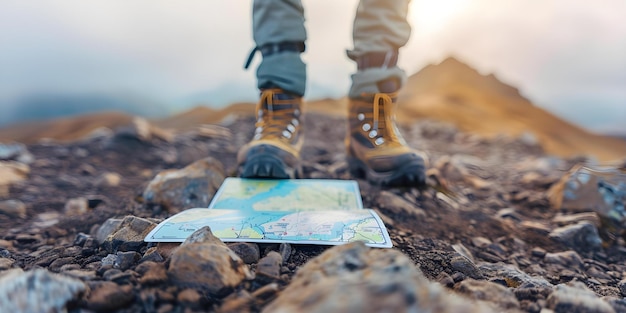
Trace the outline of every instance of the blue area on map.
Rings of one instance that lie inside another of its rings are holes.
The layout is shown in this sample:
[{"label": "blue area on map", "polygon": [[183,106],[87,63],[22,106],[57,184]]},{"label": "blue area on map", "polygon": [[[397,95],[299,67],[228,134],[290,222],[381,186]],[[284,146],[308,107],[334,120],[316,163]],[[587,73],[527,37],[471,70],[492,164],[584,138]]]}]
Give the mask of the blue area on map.
[{"label": "blue area on map", "polygon": [[[218,201],[213,205],[212,209],[228,209],[249,210],[253,209],[252,205],[256,203],[267,199],[270,192],[272,196],[284,197],[288,195],[299,187],[298,185],[292,183],[290,184],[285,183],[285,181],[276,181],[276,185],[265,192],[259,193],[249,198],[241,199],[236,198],[222,199]],[[251,189],[255,189],[255,187],[247,187]]]},{"label": "blue area on map", "polygon": [[[301,184],[306,184],[310,186],[313,184],[318,184],[325,187],[333,187],[344,190],[348,187],[355,189],[352,185],[348,185],[348,182],[344,181],[320,180],[306,180],[301,183],[295,182],[292,180],[277,180],[272,183],[277,183],[273,187],[263,192],[260,192],[249,198],[237,198],[219,199],[212,205],[211,209],[225,209],[248,210],[253,210],[253,204],[266,200],[270,197],[285,197],[301,187]],[[254,186],[251,186],[249,192],[253,191],[258,187]],[[356,189],[354,193],[358,195],[358,191]]]}]

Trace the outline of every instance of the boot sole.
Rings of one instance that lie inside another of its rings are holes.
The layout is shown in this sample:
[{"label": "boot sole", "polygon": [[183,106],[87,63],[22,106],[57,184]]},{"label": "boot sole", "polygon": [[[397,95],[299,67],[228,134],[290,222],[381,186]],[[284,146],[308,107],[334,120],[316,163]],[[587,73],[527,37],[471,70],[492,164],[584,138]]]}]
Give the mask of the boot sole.
[{"label": "boot sole", "polygon": [[294,167],[290,167],[273,153],[261,153],[252,157],[244,163],[246,164],[239,167],[239,176],[243,178],[254,178],[277,179],[293,179],[299,177],[301,172],[299,166]]},{"label": "boot sole", "polygon": [[360,178],[364,178],[373,185],[384,187],[423,187],[425,184],[425,167],[423,162],[412,162],[404,165],[396,170],[382,173],[372,170],[363,162],[359,159],[350,157],[347,160],[350,172],[354,177]]}]

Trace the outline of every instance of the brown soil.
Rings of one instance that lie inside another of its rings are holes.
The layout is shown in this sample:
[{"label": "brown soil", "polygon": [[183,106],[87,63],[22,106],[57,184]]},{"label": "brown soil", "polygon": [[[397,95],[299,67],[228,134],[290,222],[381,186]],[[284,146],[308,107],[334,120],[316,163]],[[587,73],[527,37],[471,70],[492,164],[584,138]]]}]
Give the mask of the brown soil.
[{"label": "brown soil", "polygon": [[[455,280],[464,278],[448,264],[455,244],[462,244],[469,249],[478,262],[502,262],[515,265],[526,272],[538,275],[536,265],[545,270],[542,276],[554,284],[576,279],[585,283],[599,295],[619,296],[617,285],[621,278],[616,277],[601,285],[595,284],[593,275],[583,271],[575,271],[549,265],[531,252],[536,247],[555,253],[572,249],[548,238],[547,234],[531,227],[524,227],[522,222],[540,223],[555,228],[551,221],[558,211],[549,208],[545,192],[576,160],[562,160],[560,167],[552,168],[543,177],[547,183],[536,185],[524,185],[519,164],[545,156],[540,147],[506,137],[487,139],[459,132],[443,124],[426,122],[402,128],[409,145],[426,150],[434,167],[450,156],[469,159],[467,169],[471,177],[479,178],[489,184],[481,187],[463,178],[442,172],[441,178],[447,181],[449,190],[442,194],[431,187],[423,189],[403,188],[384,190],[404,199],[424,214],[388,207],[381,198],[382,190],[359,180],[364,205],[379,211],[387,221],[394,247],[411,258],[430,279],[436,280],[445,272]],[[31,166],[31,174],[28,180],[12,187],[8,199],[18,199],[27,204],[28,216],[22,219],[0,215],[0,236],[21,268],[49,267],[64,251],[72,246],[78,233],[92,233],[108,218],[132,215],[162,219],[168,216],[167,212],[154,210],[143,203],[140,195],[148,182],[162,169],[180,168],[200,158],[211,156],[221,161],[229,174],[235,174],[235,153],[253,132],[253,118],[242,118],[226,126],[234,133],[233,138],[205,138],[187,134],[180,135],[173,143],[156,140],[145,142],[122,132],[112,136],[64,144],[42,143],[27,146],[37,159]],[[310,113],[305,120],[307,139],[302,153],[305,177],[318,178],[350,179],[344,160],[343,136],[345,132],[343,119]],[[597,251],[578,250],[588,269],[594,267],[619,273],[626,272],[626,250],[619,246],[609,246]],[[175,293],[176,288],[167,284],[146,287],[134,282],[135,301],[119,312],[151,311],[163,304],[147,296],[159,290]],[[300,265],[324,251],[327,247],[294,245],[294,252],[287,265],[289,273],[280,286],[285,286]],[[64,205],[68,199],[81,196],[92,198],[93,208],[85,214],[74,216],[63,215]],[[78,264],[84,268],[102,259],[108,253],[102,249],[68,257],[67,262]],[[98,177],[107,172],[115,172],[123,177],[120,186],[108,187],[97,184]],[[485,237],[493,243],[486,247],[478,247],[471,242],[476,237]],[[505,208],[514,208],[514,217],[497,217],[499,211]],[[207,307],[215,309],[222,303],[222,299],[210,298]],[[522,309],[533,311],[535,299],[522,303]],[[261,245],[261,251],[277,250],[276,245]],[[251,291],[258,287],[253,284],[240,287]],[[60,221],[53,225],[45,225],[56,218]]]}]

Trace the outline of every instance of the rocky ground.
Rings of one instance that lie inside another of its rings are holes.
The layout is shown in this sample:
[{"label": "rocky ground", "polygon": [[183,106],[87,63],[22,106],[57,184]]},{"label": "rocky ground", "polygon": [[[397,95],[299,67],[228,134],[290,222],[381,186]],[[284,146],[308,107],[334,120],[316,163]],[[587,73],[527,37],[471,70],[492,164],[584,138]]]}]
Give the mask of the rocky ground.
[{"label": "rocky ground", "polygon": [[[486,139],[459,132],[450,126],[433,122],[423,122],[402,130],[409,144],[429,152],[429,187],[424,189],[405,188],[381,190],[359,179],[364,206],[378,211],[389,229],[394,249],[370,249],[359,243],[335,247],[277,244],[222,243],[204,228],[183,244],[146,244],[141,239],[158,222],[180,210],[196,206],[206,206],[223,178],[235,174],[235,153],[254,131],[251,119],[239,119],[222,126],[205,126],[193,132],[175,135],[155,129],[143,122],[112,132],[100,131],[83,140],[70,143],[41,142],[21,150],[16,147],[0,149],[0,306],[0,311],[58,312],[206,312],[382,312],[626,312],[626,250],[623,240],[607,230],[595,212],[551,208],[547,192],[575,163],[585,160],[548,157],[531,137]],[[340,119],[310,114],[305,122],[307,139],[303,153],[305,178],[350,179],[343,151],[344,124]],[[163,170],[185,168],[183,173]]]}]

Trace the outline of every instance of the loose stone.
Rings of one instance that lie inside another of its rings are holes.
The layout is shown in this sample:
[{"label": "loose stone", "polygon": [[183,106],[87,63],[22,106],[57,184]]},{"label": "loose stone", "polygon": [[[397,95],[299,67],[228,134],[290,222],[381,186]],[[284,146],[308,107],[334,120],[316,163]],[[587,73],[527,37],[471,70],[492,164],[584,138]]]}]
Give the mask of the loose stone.
[{"label": "loose stone", "polygon": [[144,239],[147,235],[156,225],[155,223],[146,219],[133,216],[127,216],[122,221],[117,228],[108,235],[102,244],[105,249],[110,253],[113,253],[117,251],[138,251],[141,247],[145,245]]},{"label": "loose stone", "polygon": [[148,204],[161,206],[171,213],[176,213],[186,209],[198,207],[207,207],[211,199],[222,183],[225,177],[223,166],[219,161],[209,157],[195,162],[180,170],[167,170],[160,173],[150,182],[143,193],[143,197]]},{"label": "loose stone", "polygon": [[557,285],[553,293],[547,298],[547,307],[557,313],[584,313],[588,312],[601,313],[613,313],[615,312],[610,305],[599,298],[582,283],[580,282],[574,282],[568,285],[563,284]]},{"label": "loose stone", "polygon": [[228,243],[228,247],[233,251],[247,264],[251,264],[255,263],[259,261],[260,255],[260,249],[256,243],[251,243],[240,242],[236,243]]},{"label": "loose stone", "polygon": [[553,230],[549,235],[549,237],[579,251],[590,250],[597,250],[601,248],[602,240],[595,225],[587,221],[583,221],[576,224],[564,226]]},{"label": "loose stone", "polygon": [[467,279],[459,283],[460,284],[455,289],[464,294],[468,295],[472,298],[487,301],[494,303],[499,307],[503,309],[519,309],[519,304],[514,293],[509,289],[499,284],[487,281],[479,281],[471,279]]},{"label": "loose stone", "polygon": [[582,268],[584,264],[582,259],[579,254],[574,251],[563,251],[565,252],[551,253],[547,253],[544,257],[544,261],[548,263],[552,263],[561,265],[567,268]]},{"label": "loose stone", "polygon": [[66,304],[70,301],[77,299],[78,295],[86,290],[85,284],[77,279],[52,273],[43,269],[37,269],[32,271],[24,272],[20,269],[13,269],[3,272],[0,276],[0,312],[61,312],[66,311]]},{"label": "loose stone", "polygon": [[[174,283],[182,287],[198,288],[214,296],[224,296],[245,279],[253,279],[248,267],[241,258],[220,241],[220,243],[210,242],[193,242],[182,245],[173,251],[170,261],[168,272],[169,279]],[[206,229],[198,232],[206,232]]]},{"label": "loose stone", "polygon": [[3,201],[0,201],[0,213],[11,217],[26,218],[27,214],[27,210],[26,206],[22,201],[16,200],[7,200]]},{"label": "loose stone", "polygon": [[272,279],[279,279],[281,266],[282,262],[282,256],[278,253],[274,251],[270,251],[266,256],[258,261],[256,274],[258,278],[260,276]]},{"label": "loose stone", "polygon": [[90,284],[91,292],[86,300],[86,308],[99,312],[108,312],[122,308],[130,304],[134,300],[135,296],[132,289],[133,289],[131,285],[125,285],[121,286],[112,282],[95,282]]}]

